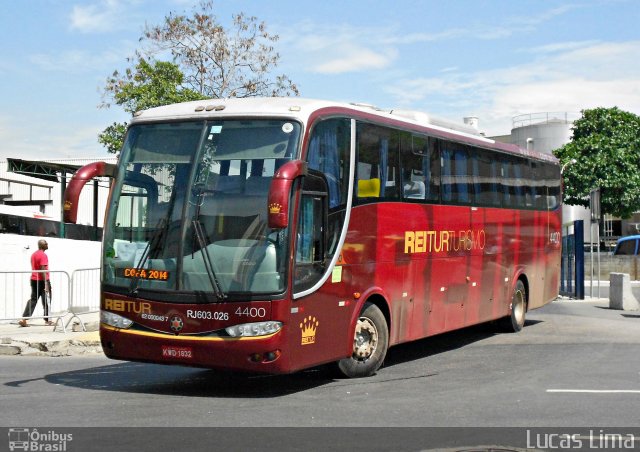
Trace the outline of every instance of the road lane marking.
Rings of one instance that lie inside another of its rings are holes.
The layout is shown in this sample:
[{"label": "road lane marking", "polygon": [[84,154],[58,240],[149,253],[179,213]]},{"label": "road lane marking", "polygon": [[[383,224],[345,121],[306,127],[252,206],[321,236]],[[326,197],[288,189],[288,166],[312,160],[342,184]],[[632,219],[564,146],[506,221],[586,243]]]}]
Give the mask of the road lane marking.
[{"label": "road lane marking", "polygon": [[547,389],[546,392],[549,393],[590,393],[615,394],[619,393],[624,394],[640,394],[640,390],[599,390],[577,389]]}]

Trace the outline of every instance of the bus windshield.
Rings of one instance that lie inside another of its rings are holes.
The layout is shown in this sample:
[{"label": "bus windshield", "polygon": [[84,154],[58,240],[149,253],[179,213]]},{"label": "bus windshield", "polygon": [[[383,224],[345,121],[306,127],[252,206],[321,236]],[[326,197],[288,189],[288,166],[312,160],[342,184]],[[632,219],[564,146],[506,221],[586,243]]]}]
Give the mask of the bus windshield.
[{"label": "bus windshield", "polygon": [[288,230],[270,230],[267,225],[267,195],[274,172],[284,163],[298,156],[300,125],[295,121],[279,119],[248,119],[146,124],[133,125],[127,133],[109,209],[104,246],[103,282],[115,291],[130,294],[143,290],[211,293],[214,300],[255,295],[276,294],[284,291]]}]

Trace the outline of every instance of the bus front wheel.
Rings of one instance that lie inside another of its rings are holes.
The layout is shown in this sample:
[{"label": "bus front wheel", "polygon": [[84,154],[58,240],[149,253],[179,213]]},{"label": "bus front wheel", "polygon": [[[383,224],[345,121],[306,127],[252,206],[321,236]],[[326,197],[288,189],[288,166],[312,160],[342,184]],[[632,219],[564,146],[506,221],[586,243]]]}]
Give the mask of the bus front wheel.
[{"label": "bus front wheel", "polygon": [[380,309],[374,304],[367,302],[364,306],[357,321],[354,336],[352,356],[338,361],[338,369],[345,376],[351,378],[365,377],[373,375],[379,369],[383,362],[388,348],[389,334],[386,320]]},{"label": "bus front wheel", "polygon": [[518,280],[515,287],[511,302],[511,311],[510,315],[503,319],[503,326],[506,331],[511,332],[519,332],[524,328],[527,305],[526,289],[522,280]]}]

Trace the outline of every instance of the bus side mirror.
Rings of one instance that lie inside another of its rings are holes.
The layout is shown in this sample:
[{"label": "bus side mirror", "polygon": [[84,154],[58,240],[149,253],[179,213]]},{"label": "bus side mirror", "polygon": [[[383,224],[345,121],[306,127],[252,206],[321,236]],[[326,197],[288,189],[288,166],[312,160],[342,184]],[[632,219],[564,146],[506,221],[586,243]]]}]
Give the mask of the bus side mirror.
[{"label": "bus side mirror", "polygon": [[277,170],[272,179],[268,195],[267,207],[268,211],[268,226],[272,229],[283,229],[288,227],[289,219],[289,204],[291,197],[291,192],[294,180],[299,177],[307,175],[307,163],[301,160],[293,160],[284,164]]}]

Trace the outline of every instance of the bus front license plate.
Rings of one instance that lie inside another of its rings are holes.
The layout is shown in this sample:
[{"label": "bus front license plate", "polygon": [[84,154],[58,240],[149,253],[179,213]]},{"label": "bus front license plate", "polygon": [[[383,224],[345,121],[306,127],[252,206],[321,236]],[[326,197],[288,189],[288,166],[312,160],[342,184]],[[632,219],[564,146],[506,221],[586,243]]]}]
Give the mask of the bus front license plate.
[{"label": "bus front license plate", "polygon": [[193,357],[192,349],[189,347],[162,346],[162,354],[163,358],[186,359],[192,359]]}]

